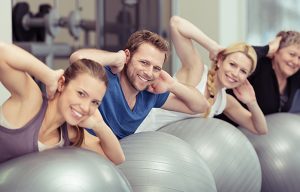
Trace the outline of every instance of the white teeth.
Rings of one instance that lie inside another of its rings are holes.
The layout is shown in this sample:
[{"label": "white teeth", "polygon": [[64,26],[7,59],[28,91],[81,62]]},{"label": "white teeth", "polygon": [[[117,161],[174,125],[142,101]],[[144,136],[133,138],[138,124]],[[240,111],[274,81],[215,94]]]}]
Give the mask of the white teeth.
[{"label": "white teeth", "polygon": [[138,76],[142,81],[147,82],[148,82],[148,80],[138,75]]},{"label": "white teeth", "polygon": [[294,70],[298,68],[298,66],[293,64],[294,63],[288,63],[287,65]]},{"label": "white teeth", "polygon": [[237,81],[229,76],[227,76],[227,79],[231,82],[233,83]]},{"label": "white teeth", "polygon": [[74,114],[79,117],[82,117],[82,114],[74,110],[73,109]]},{"label": "white teeth", "polygon": [[294,65],[291,63],[287,63],[288,66],[292,68],[294,68]]}]

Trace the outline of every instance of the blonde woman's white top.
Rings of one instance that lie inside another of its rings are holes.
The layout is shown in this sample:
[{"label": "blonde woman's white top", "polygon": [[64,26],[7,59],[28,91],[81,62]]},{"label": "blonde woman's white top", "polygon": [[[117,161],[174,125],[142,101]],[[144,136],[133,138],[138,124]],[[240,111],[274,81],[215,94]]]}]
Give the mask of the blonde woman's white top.
[{"label": "blonde woman's white top", "polygon": [[[171,123],[188,118],[195,117],[203,117],[203,114],[200,114],[192,115],[184,113],[165,110],[160,108],[153,108],[145,119],[142,123],[138,128],[135,133],[140,132],[149,131],[153,131],[157,130],[162,127]],[[213,117],[213,116],[221,114],[224,110],[226,106],[226,89],[224,88],[220,90],[219,90],[216,96],[216,98],[215,102],[211,107],[210,113],[209,113],[208,117]],[[208,69],[205,65],[201,81],[199,83],[196,87],[202,94],[204,94],[207,82]]]}]

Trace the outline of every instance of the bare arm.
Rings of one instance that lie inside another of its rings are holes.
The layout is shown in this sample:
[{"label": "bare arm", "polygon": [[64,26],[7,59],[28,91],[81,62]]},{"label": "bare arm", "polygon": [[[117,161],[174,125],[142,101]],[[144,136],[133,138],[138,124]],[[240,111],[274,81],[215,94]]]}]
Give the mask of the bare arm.
[{"label": "bare arm", "polygon": [[167,72],[163,71],[162,71],[160,75],[160,78],[148,88],[148,91],[155,93],[162,93],[167,91],[171,92],[167,100],[163,106],[161,107],[164,109],[169,110],[186,113],[193,114],[201,113],[205,112],[208,108],[209,104],[205,97],[195,88],[191,86],[185,85],[177,81],[170,76]]},{"label": "bare arm", "polygon": [[233,90],[238,99],[247,105],[248,109],[248,110],[243,107],[233,96],[227,94],[227,105],[224,111],[225,115],[229,117],[229,118],[243,127],[246,128],[253,133],[258,134],[266,134],[268,131],[267,125],[264,114],[263,113],[257,103],[254,92],[252,87],[248,81],[247,80],[244,84],[237,89]]},{"label": "bare arm", "polygon": [[80,126],[88,127],[92,128],[94,132],[95,132],[97,137],[95,137],[89,133],[85,134],[85,140],[82,147],[96,152],[106,157],[107,158],[115,164],[119,164],[125,161],[125,157],[122,149],[120,144],[118,140],[114,134],[111,130],[106,124],[102,118],[101,114],[97,109],[92,117],[91,117],[86,121],[81,123]]},{"label": "bare arm", "polygon": [[176,74],[176,78],[181,82],[185,83],[192,86],[196,86],[200,81],[202,75],[203,69],[203,64],[200,56],[193,44],[194,40],[210,52],[210,58],[215,60],[218,53],[222,48],[216,42],[211,39],[206,35],[198,28],[193,24],[187,20],[178,16],[173,16],[170,21],[170,28],[172,41],[174,45],[176,52],[180,59],[182,66]]},{"label": "bare arm", "polygon": [[42,82],[46,85],[50,85],[53,84],[53,81],[57,81],[59,76],[61,76],[63,72],[62,70],[58,71],[55,71],[49,68],[49,67],[32,55],[24,50],[12,44],[0,43],[0,75],[1,81],[8,90],[9,90],[13,97],[17,97],[27,99],[28,95],[31,92],[28,90],[39,90],[36,84],[29,75],[33,76]]},{"label": "bare arm", "polygon": [[12,44],[0,43],[0,78],[1,82],[8,90],[11,94],[11,97],[8,98],[3,105],[3,111],[7,119],[13,126],[18,127],[22,127],[26,123],[39,111],[42,104],[42,94],[40,89],[36,83],[31,77],[30,75],[34,76],[45,84],[49,87],[55,89],[59,78],[62,74],[64,70],[54,71],[49,68],[43,63],[32,55],[24,50]]},{"label": "bare arm", "polygon": [[75,51],[70,57],[70,63],[72,63],[76,61],[77,60],[82,59],[84,58],[93,60],[99,63],[104,66],[110,66],[110,67],[114,73],[120,72],[123,68],[126,61],[127,57],[124,51],[122,50],[121,50],[117,52],[110,52],[98,49],[82,49]]}]

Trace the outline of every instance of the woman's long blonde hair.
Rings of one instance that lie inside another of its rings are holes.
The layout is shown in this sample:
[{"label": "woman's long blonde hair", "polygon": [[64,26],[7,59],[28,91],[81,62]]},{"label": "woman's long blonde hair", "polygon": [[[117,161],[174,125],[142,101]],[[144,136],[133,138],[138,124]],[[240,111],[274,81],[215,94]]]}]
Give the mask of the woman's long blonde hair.
[{"label": "woman's long blonde hair", "polygon": [[[208,93],[209,91],[209,96],[208,100],[211,105],[213,105],[215,95],[217,94],[217,91],[215,87],[215,81],[214,83],[216,73],[219,68],[218,68],[217,64],[219,60],[224,61],[227,56],[231,54],[239,52],[243,53],[251,60],[252,64],[250,72],[250,74],[253,73],[256,67],[257,63],[257,56],[255,51],[253,47],[243,42],[239,43],[237,43],[230,46],[225,49],[218,54],[217,60],[213,61],[212,64],[211,68],[208,73],[207,85]],[[210,108],[205,114],[205,118],[209,115],[210,111]]]}]

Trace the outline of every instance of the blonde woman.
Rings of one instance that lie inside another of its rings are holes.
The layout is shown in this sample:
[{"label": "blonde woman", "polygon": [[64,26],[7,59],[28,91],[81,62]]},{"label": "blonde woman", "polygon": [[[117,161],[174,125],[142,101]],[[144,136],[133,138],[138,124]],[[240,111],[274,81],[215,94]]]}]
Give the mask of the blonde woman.
[{"label": "blonde woman", "polygon": [[270,42],[269,45],[262,47],[254,47],[259,57],[258,61],[258,65],[254,73],[248,78],[256,93],[258,103],[265,115],[280,112],[289,112],[292,107],[297,108],[297,106],[293,106],[293,101],[295,99],[296,92],[300,90],[300,33],[296,31],[280,31],[277,35],[275,39]]},{"label": "blonde woman", "polygon": [[[257,103],[254,90],[246,78],[256,69],[257,57],[255,51],[251,46],[244,43],[238,43],[223,49],[214,41],[208,37],[194,25],[188,21],[178,16],[173,16],[170,21],[171,36],[177,54],[182,64],[180,68],[174,76],[179,82],[196,87],[205,97],[209,102],[211,106],[206,113],[195,116],[210,117],[223,113],[236,123],[248,129],[255,134],[267,134],[267,126],[265,118]],[[137,131],[155,130],[169,123],[194,116],[170,111],[164,111],[160,109],[153,109],[151,113],[138,129]],[[193,45],[193,41],[197,42],[210,52],[210,57],[213,61],[210,71],[203,63],[200,56]],[[246,104],[248,109],[244,108],[234,97],[226,93],[225,89],[233,89],[235,95],[242,103]]]}]

